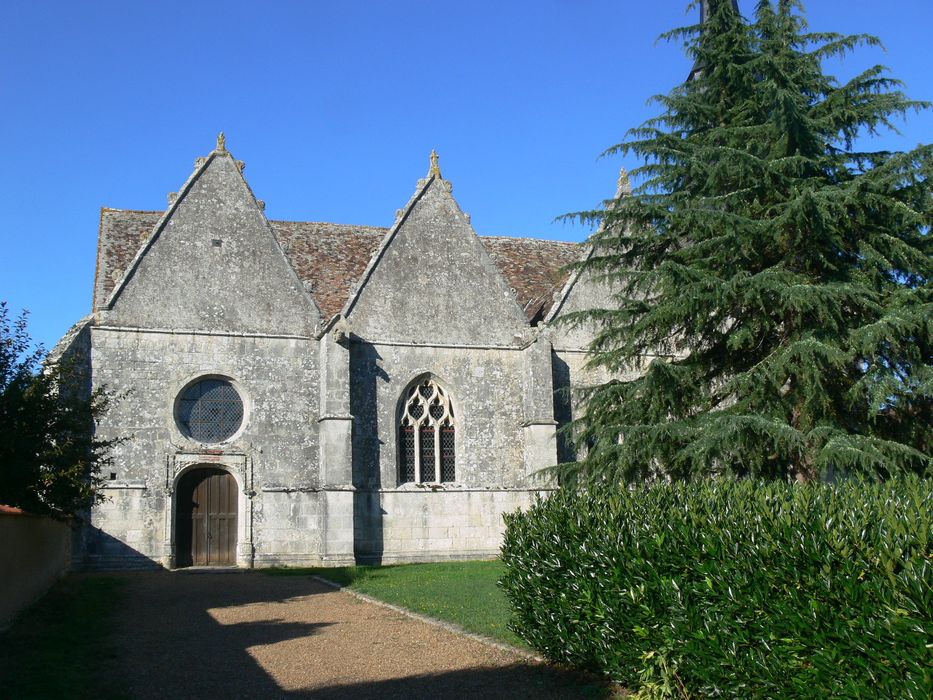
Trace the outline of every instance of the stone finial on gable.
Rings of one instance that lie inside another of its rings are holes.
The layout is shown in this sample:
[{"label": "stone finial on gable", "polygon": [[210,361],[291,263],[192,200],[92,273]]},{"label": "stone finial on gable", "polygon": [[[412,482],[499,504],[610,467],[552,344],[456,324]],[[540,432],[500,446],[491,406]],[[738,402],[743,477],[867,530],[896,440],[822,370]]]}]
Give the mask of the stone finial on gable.
[{"label": "stone finial on gable", "polygon": [[616,199],[633,194],[632,193],[632,187],[628,171],[623,166],[620,170],[617,186]]},{"label": "stone finial on gable", "polygon": [[439,156],[436,150],[432,150],[430,157],[430,164],[429,177],[435,177],[440,180],[443,179],[439,165]]},{"label": "stone finial on gable", "polygon": [[[226,146],[226,138],[225,134],[222,130],[217,137],[216,146],[212,154],[231,155]],[[245,162],[241,160],[234,160],[235,165],[241,173],[245,170],[246,166]],[[199,167],[207,161],[207,158],[199,158],[196,162],[196,167]]]},{"label": "stone finial on gable", "polygon": [[607,211],[615,209],[620,204],[621,200],[632,195],[632,187],[628,172],[624,167],[621,168],[617,184],[617,190],[612,200],[607,200],[605,204]]}]

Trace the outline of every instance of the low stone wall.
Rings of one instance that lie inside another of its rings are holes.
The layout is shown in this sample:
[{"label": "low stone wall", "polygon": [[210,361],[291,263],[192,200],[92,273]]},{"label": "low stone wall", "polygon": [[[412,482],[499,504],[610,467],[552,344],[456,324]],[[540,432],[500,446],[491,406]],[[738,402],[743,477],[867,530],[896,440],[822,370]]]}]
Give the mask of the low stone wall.
[{"label": "low stone wall", "polygon": [[72,531],[67,524],[43,517],[26,514],[18,509],[0,506],[0,598],[0,628],[7,626],[15,615],[46,591],[56,579],[68,570],[71,558]]}]

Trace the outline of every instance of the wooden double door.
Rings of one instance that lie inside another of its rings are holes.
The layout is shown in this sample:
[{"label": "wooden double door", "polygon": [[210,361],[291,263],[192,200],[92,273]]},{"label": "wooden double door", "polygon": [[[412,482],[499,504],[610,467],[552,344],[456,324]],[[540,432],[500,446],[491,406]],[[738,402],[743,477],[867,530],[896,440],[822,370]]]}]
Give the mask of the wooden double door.
[{"label": "wooden double door", "polygon": [[230,473],[222,469],[205,467],[194,469],[183,475],[179,481],[176,505],[176,566],[229,566],[236,564],[238,494],[236,481]]}]

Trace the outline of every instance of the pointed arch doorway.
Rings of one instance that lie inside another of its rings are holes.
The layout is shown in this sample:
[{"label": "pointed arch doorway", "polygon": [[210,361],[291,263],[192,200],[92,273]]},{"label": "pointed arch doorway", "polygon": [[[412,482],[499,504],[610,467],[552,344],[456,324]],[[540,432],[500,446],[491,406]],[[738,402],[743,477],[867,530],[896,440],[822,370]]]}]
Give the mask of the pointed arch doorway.
[{"label": "pointed arch doorway", "polygon": [[236,564],[238,494],[237,483],[231,472],[215,467],[197,467],[183,474],[178,483],[176,507],[176,566],[232,566]]}]

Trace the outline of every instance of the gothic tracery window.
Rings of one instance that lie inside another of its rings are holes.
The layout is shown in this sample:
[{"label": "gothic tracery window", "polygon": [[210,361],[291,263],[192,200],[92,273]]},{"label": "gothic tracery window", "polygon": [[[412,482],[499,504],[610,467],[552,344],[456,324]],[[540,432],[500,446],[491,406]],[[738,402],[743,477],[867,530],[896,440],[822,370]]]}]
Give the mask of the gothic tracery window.
[{"label": "gothic tracery window", "polygon": [[399,427],[400,459],[400,483],[434,483],[455,481],[455,429],[453,408],[447,393],[429,376],[410,388],[404,400]]}]

